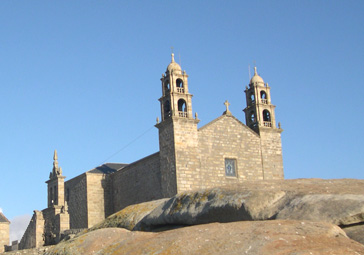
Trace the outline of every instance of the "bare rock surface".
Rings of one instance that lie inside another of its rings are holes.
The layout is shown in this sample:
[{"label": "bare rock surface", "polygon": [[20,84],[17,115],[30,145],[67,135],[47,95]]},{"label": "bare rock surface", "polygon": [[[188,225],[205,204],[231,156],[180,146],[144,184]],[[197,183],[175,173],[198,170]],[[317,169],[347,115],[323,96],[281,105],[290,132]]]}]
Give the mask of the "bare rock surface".
[{"label": "bare rock surface", "polygon": [[145,232],[131,231],[119,228],[113,228],[101,229],[89,232],[74,239],[58,244],[45,253],[50,255],[59,254],[103,254],[107,255],[112,254],[241,254],[260,255],[264,254],[277,255],[293,254],[298,255],[311,254],[318,255],[334,254],[357,255],[364,254],[364,246],[346,237],[345,233],[337,226],[329,223],[285,220],[276,220],[274,221],[248,221],[228,223],[214,223],[198,225],[160,232]]},{"label": "bare rock surface", "polygon": [[364,180],[343,179],[335,180],[307,179],[299,179],[297,180],[280,180],[253,182],[246,182],[240,185],[202,190],[185,192],[181,193],[162,203],[142,219],[139,223],[135,224],[134,230],[145,230],[149,231],[172,225],[190,225],[220,222],[285,219],[320,221],[336,224],[341,226],[364,223]]},{"label": "bare rock surface", "polygon": [[300,220],[321,221],[336,224],[343,228],[351,238],[364,244],[364,180],[344,179],[327,180],[317,179],[296,179],[294,180],[248,181],[242,184],[225,187],[185,192],[179,194],[169,199],[164,199],[130,206],[110,216],[103,222],[95,226],[91,230],[108,227],[121,227],[129,230],[158,231],[184,226],[217,222],[226,222],[285,219]]},{"label": "bare rock surface", "polygon": [[134,226],[139,223],[143,218],[151,213],[155,208],[169,200],[170,199],[162,199],[138,204],[127,207],[124,209],[109,216],[108,218],[89,229],[90,232],[97,229],[115,227],[126,228],[124,229],[132,230],[136,227]]},{"label": "bare rock surface", "polygon": [[351,226],[343,228],[343,229],[346,233],[348,237],[362,244],[364,244],[364,225],[353,225],[355,226]]},{"label": "bare rock surface", "polygon": [[364,195],[339,194],[315,194],[313,195],[308,195],[298,196],[293,199],[278,212],[276,219],[304,219],[309,220],[330,222],[337,225],[348,225],[363,222],[364,220]]}]

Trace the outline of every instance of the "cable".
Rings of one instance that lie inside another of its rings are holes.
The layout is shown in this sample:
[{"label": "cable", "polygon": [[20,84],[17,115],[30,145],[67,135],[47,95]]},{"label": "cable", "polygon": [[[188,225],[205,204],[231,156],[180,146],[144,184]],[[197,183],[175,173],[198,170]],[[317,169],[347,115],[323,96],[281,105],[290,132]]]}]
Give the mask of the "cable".
[{"label": "cable", "polygon": [[127,144],[123,147],[107,158],[102,162],[98,165],[102,165],[103,164],[111,158],[113,157],[128,147],[136,141],[142,137],[147,133],[153,128],[155,127],[153,126],[152,126],[147,130],[145,131],[140,135]]}]

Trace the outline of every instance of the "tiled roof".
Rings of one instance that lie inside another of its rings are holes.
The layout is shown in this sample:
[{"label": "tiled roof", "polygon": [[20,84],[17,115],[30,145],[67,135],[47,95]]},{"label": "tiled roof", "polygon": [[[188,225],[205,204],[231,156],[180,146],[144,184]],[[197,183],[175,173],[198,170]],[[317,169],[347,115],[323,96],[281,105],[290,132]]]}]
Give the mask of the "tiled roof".
[{"label": "tiled roof", "polygon": [[104,164],[88,171],[86,172],[89,173],[96,173],[109,174],[115,172],[120,169],[128,165],[129,164],[113,163],[108,163]]},{"label": "tiled roof", "polygon": [[3,215],[4,214],[0,212],[0,223],[10,223],[10,221]]}]

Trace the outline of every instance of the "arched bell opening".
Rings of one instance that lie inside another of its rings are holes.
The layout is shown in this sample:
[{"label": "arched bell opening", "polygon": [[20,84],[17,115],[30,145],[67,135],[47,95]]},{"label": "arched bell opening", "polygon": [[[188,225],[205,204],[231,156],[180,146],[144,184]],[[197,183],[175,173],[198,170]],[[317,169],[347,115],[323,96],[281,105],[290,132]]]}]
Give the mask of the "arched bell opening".
[{"label": "arched bell opening", "polygon": [[178,108],[179,116],[182,117],[187,117],[187,108],[186,101],[183,99],[179,99],[178,102]]},{"label": "arched bell opening", "polygon": [[271,118],[270,112],[268,110],[264,110],[263,113],[263,123],[265,127],[272,127]]},{"label": "arched bell opening", "polygon": [[250,93],[249,98],[251,103],[254,103],[255,101],[255,97],[254,93]]},{"label": "arched bell opening", "polygon": [[165,80],[167,81],[164,81],[164,89],[166,95],[169,91],[170,93],[170,84],[169,80]]},{"label": "arched bell opening", "polygon": [[266,100],[268,100],[267,95],[265,91],[261,91],[260,93],[261,101],[262,103],[267,104],[268,101]]},{"label": "arched bell opening", "polygon": [[251,123],[255,123],[256,121],[256,117],[254,112],[252,112],[254,111],[250,112],[249,119]]},{"label": "arched bell opening", "polygon": [[176,80],[177,92],[182,93],[184,93],[184,87],[183,80],[179,78]]},{"label": "arched bell opening", "polygon": [[164,118],[167,118],[171,116],[171,110],[170,103],[167,99],[167,101],[165,101],[164,106],[164,110],[163,108],[164,112]]}]

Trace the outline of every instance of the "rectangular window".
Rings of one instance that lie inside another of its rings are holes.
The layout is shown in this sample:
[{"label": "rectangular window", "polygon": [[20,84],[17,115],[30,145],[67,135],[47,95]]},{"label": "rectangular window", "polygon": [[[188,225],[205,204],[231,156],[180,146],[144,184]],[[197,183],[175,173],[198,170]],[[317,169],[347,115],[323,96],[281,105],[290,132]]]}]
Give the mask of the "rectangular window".
[{"label": "rectangular window", "polygon": [[236,160],[234,159],[225,158],[225,172],[226,176],[231,177],[236,177]]}]

